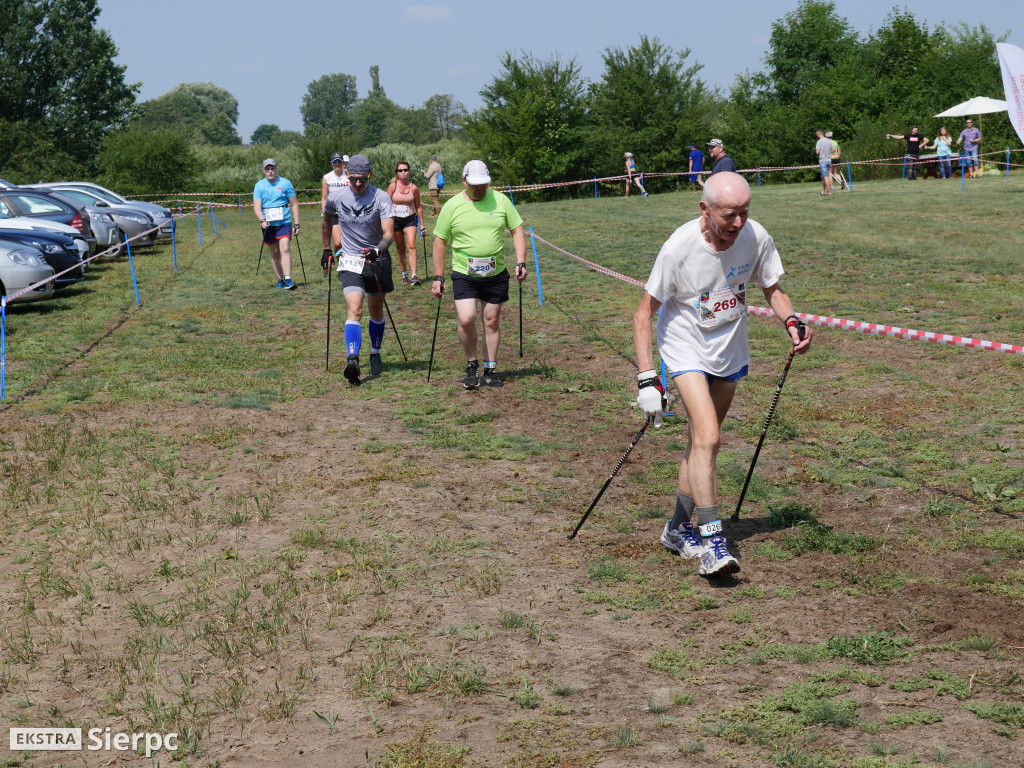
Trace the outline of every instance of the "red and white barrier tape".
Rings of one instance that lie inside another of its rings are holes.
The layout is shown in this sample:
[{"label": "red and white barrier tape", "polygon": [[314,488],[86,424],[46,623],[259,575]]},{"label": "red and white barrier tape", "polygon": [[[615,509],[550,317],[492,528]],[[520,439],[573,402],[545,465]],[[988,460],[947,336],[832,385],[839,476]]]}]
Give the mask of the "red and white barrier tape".
[{"label": "red and white barrier tape", "polygon": [[[819,326],[845,330],[855,330],[866,334],[937,343],[953,346],[1024,355],[1024,345],[1015,345],[947,334],[923,331],[860,321],[801,313],[796,313],[798,317],[806,323]],[[601,273],[609,275],[636,286],[644,287],[644,283],[582,258],[554,245],[532,231],[532,237],[551,248],[584,264]],[[748,305],[748,313],[769,318],[776,316],[771,309]]]}]

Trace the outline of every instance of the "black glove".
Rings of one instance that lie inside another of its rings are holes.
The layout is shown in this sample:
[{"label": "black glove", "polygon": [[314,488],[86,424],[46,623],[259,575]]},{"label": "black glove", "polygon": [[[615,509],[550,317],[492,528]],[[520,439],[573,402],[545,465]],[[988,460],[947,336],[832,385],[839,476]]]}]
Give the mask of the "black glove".
[{"label": "black glove", "polygon": [[322,252],[321,262],[320,263],[325,275],[326,275],[332,266],[333,258],[333,254],[330,248],[324,248]]},{"label": "black glove", "polygon": [[368,249],[363,249],[362,254],[366,261],[372,263],[378,260],[382,254],[387,251],[382,251],[379,247]]}]

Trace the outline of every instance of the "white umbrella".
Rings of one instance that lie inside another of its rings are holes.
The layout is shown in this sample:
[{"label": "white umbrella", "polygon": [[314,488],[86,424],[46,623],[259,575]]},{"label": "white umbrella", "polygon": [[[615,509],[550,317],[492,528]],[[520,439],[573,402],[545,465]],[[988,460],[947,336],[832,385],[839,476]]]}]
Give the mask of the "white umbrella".
[{"label": "white umbrella", "polygon": [[965,116],[985,113],[1004,112],[1008,109],[1007,102],[1003,100],[994,99],[986,97],[975,97],[935,115],[935,117],[942,117]]}]

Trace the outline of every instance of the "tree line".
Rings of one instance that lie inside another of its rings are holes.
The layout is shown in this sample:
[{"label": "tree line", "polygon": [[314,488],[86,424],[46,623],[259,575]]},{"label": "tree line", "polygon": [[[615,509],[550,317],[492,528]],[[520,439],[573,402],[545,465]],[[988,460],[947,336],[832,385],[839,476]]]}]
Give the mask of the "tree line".
[{"label": "tree line", "polygon": [[[331,151],[366,151],[382,145],[413,147],[455,141],[458,152],[487,158],[494,177],[510,184],[570,180],[622,173],[624,151],[634,152],[640,170],[649,173],[685,171],[688,145],[720,137],[740,168],[813,164],[814,129],[832,130],[846,157],[866,159],[900,154],[901,149],[885,141],[885,133],[903,133],[916,123],[929,138],[944,124],[955,137],[963,121],[930,116],[975,95],[1001,96],[1002,84],[995,48],[996,38],[983,26],[927,26],[908,11],[892,10],[873,32],[861,36],[828,0],[799,0],[796,9],[774,22],[761,71],[739,73],[728,92],[710,88],[700,77],[703,66],[659,39],[642,36],[635,45],[605,48],[601,78],[587,81],[574,59],[540,58],[529,52],[504,52],[497,71],[481,89],[482,107],[470,113],[451,94],[435,94],[418,106],[401,107],[388,97],[376,66],[370,67],[371,88],[361,97],[353,74],[331,73],[309,83],[301,104],[302,133],[263,123],[249,137],[250,143],[295,153],[299,183],[316,181]],[[214,83],[183,83],[155,99],[136,101],[141,84],[125,82],[125,68],[113,63],[118,50],[106,32],[95,28],[98,0],[8,0],[0,8],[0,175],[18,182],[79,175],[100,176],[138,192],[188,188],[210,162],[250,161],[237,131],[238,101]],[[1005,113],[984,117],[985,149],[1019,146]],[[812,177],[810,172],[787,175],[786,181]],[[868,168],[857,177],[894,171]]]}]

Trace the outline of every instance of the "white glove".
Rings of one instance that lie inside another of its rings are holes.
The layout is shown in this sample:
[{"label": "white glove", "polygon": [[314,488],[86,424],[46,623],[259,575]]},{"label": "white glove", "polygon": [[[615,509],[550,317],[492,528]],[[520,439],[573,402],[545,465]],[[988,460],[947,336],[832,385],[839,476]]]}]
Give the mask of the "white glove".
[{"label": "white glove", "polygon": [[665,408],[664,388],[653,370],[639,373],[638,380],[640,386],[637,401],[638,405],[644,413],[647,420],[653,420],[654,428],[659,428],[663,425],[664,406]]}]

